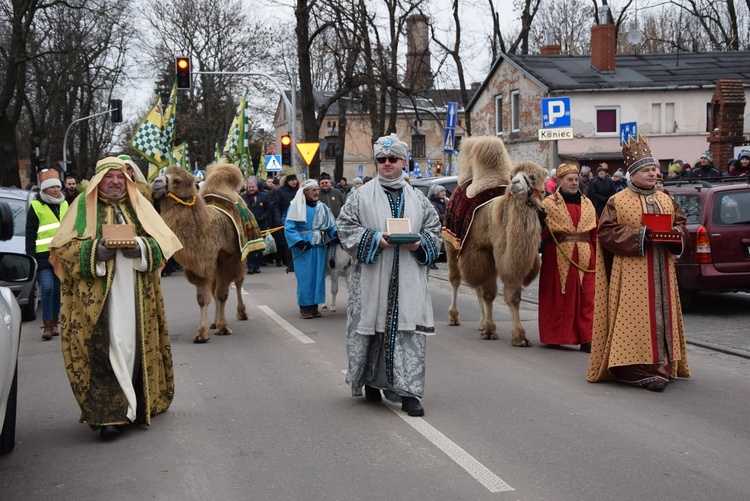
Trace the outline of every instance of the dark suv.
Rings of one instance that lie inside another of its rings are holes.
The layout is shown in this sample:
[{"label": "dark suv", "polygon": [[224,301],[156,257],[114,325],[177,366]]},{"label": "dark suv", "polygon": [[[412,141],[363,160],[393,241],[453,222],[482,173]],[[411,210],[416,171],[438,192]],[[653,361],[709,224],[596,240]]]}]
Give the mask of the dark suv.
[{"label": "dark suv", "polygon": [[689,309],[695,293],[699,291],[726,292],[750,292],[750,180],[746,177],[737,179],[725,179],[720,182],[682,181],[666,183],[665,187],[678,203],[686,215],[690,238],[683,253],[676,263],[677,277],[683,309]]}]

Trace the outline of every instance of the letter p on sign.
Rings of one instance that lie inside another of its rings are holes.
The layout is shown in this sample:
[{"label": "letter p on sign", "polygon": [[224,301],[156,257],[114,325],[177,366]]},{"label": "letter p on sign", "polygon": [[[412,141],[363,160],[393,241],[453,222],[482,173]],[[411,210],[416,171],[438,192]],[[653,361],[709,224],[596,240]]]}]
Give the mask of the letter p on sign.
[{"label": "letter p on sign", "polygon": [[558,98],[546,98],[542,99],[542,128],[550,128],[571,127],[570,108],[570,98],[566,97]]}]

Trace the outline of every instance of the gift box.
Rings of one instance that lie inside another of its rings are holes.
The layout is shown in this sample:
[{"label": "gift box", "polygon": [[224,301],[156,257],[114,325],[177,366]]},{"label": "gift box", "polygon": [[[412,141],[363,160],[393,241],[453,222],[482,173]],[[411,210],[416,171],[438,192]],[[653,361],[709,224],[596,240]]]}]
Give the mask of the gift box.
[{"label": "gift box", "polygon": [[681,234],[678,232],[672,232],[672,216],[669,214],[643,214],[643,224],[648,228],[647,233],[648,240],[654,243],[677,243],[681,242]]}]

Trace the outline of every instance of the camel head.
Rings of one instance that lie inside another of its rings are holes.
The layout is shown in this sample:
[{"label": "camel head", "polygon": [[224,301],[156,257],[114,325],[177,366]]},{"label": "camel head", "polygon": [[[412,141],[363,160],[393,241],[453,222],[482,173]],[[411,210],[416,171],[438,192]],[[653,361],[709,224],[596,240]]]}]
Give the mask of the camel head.
[{"label": "camel head", "polygon": [[192,199],[196,192],[195,179],[193,175],[187,171],[176,166],[170,166],[165,172],[154,179],[151,184],[154,198],[158,199],[169,193],[173,196],[186,201]]},{"label": "camel head", "polygon": [[512,178],[509,193],[515,197],[524,197],[527,204],[532,205],[540,209],[542,208],[542,201],[544,190],[544,181],[548,171],[532,161],[524,161],[515,164],[511,172]]},{"label": "camel head", "polygon": [[466,192],[469,197],[473,197],[481,192],[491,188],[508,185],[511,177],[512,163],[502,140],[494,136],[479,136],[468,138],[462,142],[459,160],[459,185],[471,178],[473,183],[467,188]]}]

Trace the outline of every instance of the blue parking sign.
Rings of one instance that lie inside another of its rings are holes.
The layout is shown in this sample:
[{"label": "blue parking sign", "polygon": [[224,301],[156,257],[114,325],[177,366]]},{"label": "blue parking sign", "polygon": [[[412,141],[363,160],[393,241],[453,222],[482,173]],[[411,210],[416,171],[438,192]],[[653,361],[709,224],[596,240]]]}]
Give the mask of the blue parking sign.
[{"label": "blue parking sign", "polygon": [[542,122],[542,128],[554,128],[571,127],[571,106],[569,97],[557,97],[555,98],[544,98],[541,100]]}]

